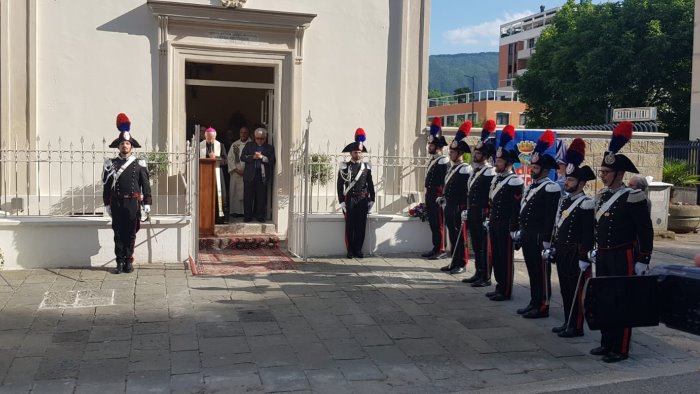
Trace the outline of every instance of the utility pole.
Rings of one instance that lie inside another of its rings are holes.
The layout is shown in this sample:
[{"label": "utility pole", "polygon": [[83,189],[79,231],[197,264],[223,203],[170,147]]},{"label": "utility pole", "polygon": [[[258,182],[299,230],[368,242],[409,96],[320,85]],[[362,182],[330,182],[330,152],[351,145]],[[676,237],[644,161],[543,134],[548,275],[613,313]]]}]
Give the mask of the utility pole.
[{"label": "utility pole", "polygon": [[470,100],[471,104],[472,122],[475,125],[477,121],[475,113],[474,101],[475,87],[475,77],[470,75],[464,75],[465,77],[470,78],[471,78],[472,82],[472,86]]}]

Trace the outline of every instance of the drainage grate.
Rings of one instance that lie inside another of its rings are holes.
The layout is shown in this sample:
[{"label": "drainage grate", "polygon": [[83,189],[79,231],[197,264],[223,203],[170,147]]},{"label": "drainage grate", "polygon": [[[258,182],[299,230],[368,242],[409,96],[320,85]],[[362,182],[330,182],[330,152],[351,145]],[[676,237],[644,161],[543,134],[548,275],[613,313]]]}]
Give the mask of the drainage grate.
[{"label": "drainage grate", "polygon": [[46,292],[39,309],[74,308],[86,307],[107,306],[114,305],[114,289],[104,289],[100,290],[59,291],[54,291]]}]

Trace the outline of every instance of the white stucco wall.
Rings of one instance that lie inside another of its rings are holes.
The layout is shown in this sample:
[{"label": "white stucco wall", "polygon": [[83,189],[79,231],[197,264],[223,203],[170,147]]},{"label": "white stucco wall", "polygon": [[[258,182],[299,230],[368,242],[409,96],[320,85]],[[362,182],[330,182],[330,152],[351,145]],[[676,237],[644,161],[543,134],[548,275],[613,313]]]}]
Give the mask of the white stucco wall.
[{"label": "white stucco wall", "polygon": [[[9,270],[24,269],[74,267],[114,267],[115,263],[113,233],[110,219],[105,217],[85,218],[54,218],[39,217],[35,218],[0,218],[0,249],[4,257],[4,266],[0,268]],[[190,219],[185,217],[151,217],[151,224],[143,223],[135,242],[134,258],[136,264],[184,262],[189,257],[190,227]]]},{"label": "white stucco wall", "polygon": [[[158,24],[144,0],[80,0],[62,1],[38,0],[36,5],[37,107],[37,134],[44,143],[62,136],[64,140],[110,140],[115,137],[114,118],[118,112],[126,112],[131,118],[134,138],[153,141],[158,125],[158,112],[164,107],[158,100]],[[356,127],[364,127],[368,134],[368,147],[376,152],[379,147],[395,144],[401,125],[412,136],[409,147],[419,126],[415,116],[419,92],[402,89],[406,77],[418,81],[420,61],[415,42],[402,47],[404,32],[408,31],[415,37],[420,30],[420,2],[359,0],[350,1],[280,0],[249,0],[245,8],[318,14],[305,33],[301,101],[302,121],[310,109],[313,117],[311,140],[318,145],[330,141],[339,147],[351,141]],[[217,0],[184,0],[190,3],[219,5]],[[409,110],[408,124],[402,124],[402,110]],[[408,100],[409,107],[396,105],[402,100]]]}]

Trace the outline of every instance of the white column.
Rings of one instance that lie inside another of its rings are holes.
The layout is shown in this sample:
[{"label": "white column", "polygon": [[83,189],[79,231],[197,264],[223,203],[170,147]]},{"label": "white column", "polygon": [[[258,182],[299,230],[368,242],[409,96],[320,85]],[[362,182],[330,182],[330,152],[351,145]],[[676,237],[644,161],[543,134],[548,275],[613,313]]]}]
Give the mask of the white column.
[{"label": "white column", "polygon": [[693,140],[700,139],[700,28],[698,27],[700,23],[700,0],[696,0],[695,4],[694,27],[693,42],[692,73],[691,86],[691,106],[690,121],[689,140]]}]

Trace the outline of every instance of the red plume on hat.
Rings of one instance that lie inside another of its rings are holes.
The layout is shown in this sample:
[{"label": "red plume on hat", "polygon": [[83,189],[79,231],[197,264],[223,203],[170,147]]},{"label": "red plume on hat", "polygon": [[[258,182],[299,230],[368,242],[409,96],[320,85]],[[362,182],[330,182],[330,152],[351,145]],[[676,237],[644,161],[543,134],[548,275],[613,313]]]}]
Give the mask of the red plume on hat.
[{"label": "red plume on hat", "polygon": [[434,136],[436,136],[441,132],[442,128],[442,121],[441,117],[433,117],[431,123],[430,130],[430,134]]},{"label": "red plume on hat", "polygon": [[633,125],[630,121],[623,121],[614,128],[612,137],[609,146],[608,151],[613,153],[617,153],[624,145],[630,141],[632,137],[632,133]]},{"label": "red plume on hat", "polygon": [[464,121],[460,126],[455,136],[455,141],[460,141],[467,137],[471,130],[472,125],[472,121]]},{"label": "red plume on hat", "polygon": [[515,138],[515,130],[513,126],[509,124],[504,127],[501,133],[500,139],[499,142],[499,147],[506,147],[504,146]]},{"label": "red plume on hat", "polygon": [[117,116],[116,121],[116,125],[117,129],[121,132],[129,131],[130,129],[130,121],[126,114],[120,112]]},{"label": "red plume on hat", "polygon": [[584,139],[579,138],[575,138],[571,143],[568,148],[566,152],[564,160],[568,164],[572,164],[577,167],[582,163],[585,157],[585,151],[586,147]]},{"label": "red plume on hat", "polygon": [[546,130],[539,138],[534,149],[534,152],[542,153],[548,149],[553,145],[555,138],[554,133],[550,130]]},{"label": "red plume on hat", "polygon": [[493,119],[490,119],[486,120],[483,126],[481,134],[481,140],[484,141],[490,136],[490,134],[494,133],[496,129],[496,123]]}]

